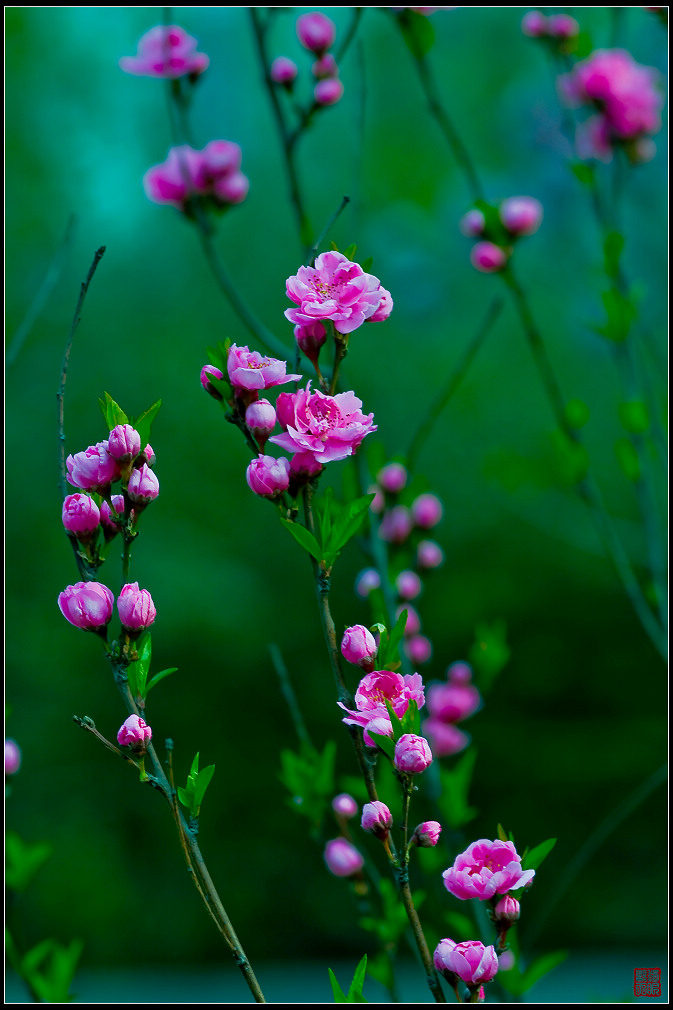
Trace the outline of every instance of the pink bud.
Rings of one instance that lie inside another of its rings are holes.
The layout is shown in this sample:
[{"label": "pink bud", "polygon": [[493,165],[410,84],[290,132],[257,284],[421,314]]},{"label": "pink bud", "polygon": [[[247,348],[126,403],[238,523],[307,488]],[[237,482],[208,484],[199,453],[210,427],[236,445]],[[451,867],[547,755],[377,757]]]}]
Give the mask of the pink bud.
[{"label": "pink bud", "polygon": [[286,86],[291,85],[297,76],[298,72],[298,66],[290,59],[283,56],[279,56],[273,60],[270,69],[270,74],[271,80],[278,84]]},{"label": "pink bud", "polygon": [[314,92],[314,100],[319,105],[326,106],[335,104],[341,99],[344,89],[343,85],[339,79],[335,78],[321,80],[315,85]]},{"label": "pink bud", "polygon": [[66,531],[73,534],[83,541],[90,538],[92,533],[97,530],[100,523],[100,510],[92,498],[87,495],[78,493],[66,496],[64,500],[62,511],[62,521]]},{"label": "pink bud", "polygon": [[511,234],[516,236],[532,234],[538,230],[543,216],[543,209],[541,203],[533,197],[522,196],[508,198],[501,204],[499,212],[501,220],[504,225]]},{"label": "pink bud", "polygon": [[294,335],[298,346],[304,355],[316,366],[318,361],[320,350],[326,340],[326,327],[321,321],[316,321],[308,324],[297,324],[294,328]]},{"label": "pink bud", "polygon": [[379,536],[385,541],[399,544],[405,541],[411,532],[413,525],[412,518],[408,508],[402,505],[396,505],[385,513],[379,528]]},{"label": "pink bud", "polygon": [[336,28],[334,23],[324,14],[317,12],[311,12],[299,17],[296,25],[297,35],[301,44],[306,48],[320,55],[333,45],[336,35]]},{"label": "pink bud", "polygon": [[435,949],[433,957],[433,962],[436,969],[452,986],[456,986],[457,980],[456,973],[447,967],[447,957],[456,946],[455,942],[448,938],[441,940]]},{"label": "pink bud", "polygon": [[108,444],[107,440],[88,447],[85,451],[73,455],[69,455],[66,461],[67,479],[70,484],[83,490],[106,494],[111,483],[119,478],[120,474],[119,466],[108,452]]},{"label": "pink bud", "polygon": [[392,494],[399,493],[406,485],[408,478],[408,474],[406,469],[401,463],[393,462],[383,467],[378,473],[376,478],[381,487],[386,491]]},{"label": "pink bud", "polygon": [[337,815],[344,818],[349,819],[355,816],[358,811],[358,804],[350,794],[343,793],[336,796],[332,801],[332,808]]},{"label": "pink bud", "polygon": [[325,849],[324,857],[330,872],[339,877],[348,877],[359,872],[364,864],[364,858],[352,844],[342,837],[328,841]]},{"label": "pink bud", "polygon": [[507,950],[499,955],[499,971],[507,971],[512,969],[515,964],[515,956],[511,950]]},{"label": "pink bud", "polygon": [[421,665],[429,661],[432,655],[432,643],[425,635],[415,635],[407,638],[404,644],[404,651],[412,663],[416,665]]},{"label": "pink bud", "polygon": [[510,925],[516,922],[520,916],[520,904],[518,900],[509,895],[505,895],[500,899],[495,908],[494,913],[496,922],[505,925]]},{"label": "pink bud", "polygon": [[149,591],[139,589],[138,582],[130,584],[126,584],[120,592],[117,602],[117,607],[122,626],[131,632],[138,633],[152,625],[156,617],[156,610]]},{"label": "pink bud", "polygon": [[[471,988],[477,988],[481,983],[490,981],[498,971],[498,958],[492,945],[486,947],[479,941],[468,941],[450,946],[451,940],[443,940],[435,951],[435,964],[439,971],[450,979],[451,975],[458,976]],[[446,945],[440,953],[439,948],[444,944]]]},{"label": "pink bud", "polygon": [[146,505],[157,497],[159,493],[159,484],[158,479],[147,463],[143,465],[138,469],[134,469],[131,474],[128,485],[127,492],[129,498],[138,505]]},{"label": "pink bud", "polygon": [[372,591],[379,588],[381,584],[381,580],[378,572],[371,567],[360,572],[356,579],[355,586],[355,590],[358,596],[362,598],[367,598]]},{"label": "pink bud", "polygon": [[521,29],[523,34],[530,37],[543,37],[547,32],[547,19],[541,11],[533,10],[524,15],[521,24]]},{"label": "pink bud", "polygon": [[485,218],[483,213],[479,210],[475,208],[470,210],[460,219],[459,226],[460,230],[465,236],[472,237],[478,237],[484,234],[485,228]]},{"label": "pink bud", "polygon": [[441,501],[435,496],[431,494],[422,494],[412,503],[411,510],[411,515],[416,525],[423,529],[428,529],[433,527],[439,523],[443,514],[443,507]]},{"label": "pink bud", "polygon": [[254,493],[262,497],[273,499],[277,498],[288,488],[290,479],[290,460],[284,457],[277,459],[271,456],[259,454],[256,460],[251,462],[246,471],[246,478],[248,485]]},{"label": "pink bud", "polygon": [[276,412],[272,404],[267,399],[259,399],[247,406],[245,417],[245,421],[253,436],[257,441],[261,450],[263,450],[267,440],[274,428],[276,423]]},{"label": "pink bud", "polygon": [[470,255],[470,259],[473,266],[478,270],[482,272],[496,272],[502,269],[507,261],[507,255],[503,249],[491,242],[485,241],[476,244],[472,249]]},{"label": "pink bud", "polygon": [[[103,528],[106,540],[111,540],[120,530],[120,524],[112,519],[112,512],[107,502],[103,501],[100,508],[101,523]],[[125,509],[125,504],[123,495],[114,495],[111,499],[114,510],[117,515],[123,517]],[[131,515],[135,516],[132,510]]]},{"label": "pink bud", "polygon": [[420,630],[421,625],[418,613],[412,605],[408,604],[398,606],[395,613],[398,620],[400,615],[405,609],[407,612],[407,619],[404,634],[408,636],[416,635]]},{"label": "pink bud", "polygon": [[550,15],[547,22],[547,29],[549,36],[559,39],[566,39],[574,37],[578,35],[580,31],[579,23],[571,16],[564,13]]},{"label": "pink bud", "polygon": [[472,677],[472,669],[470,665],[465,662],[459,661],[450,665],[447,670],[447,675],[452,684],[459,685],[470,684]]},{"label": "pink bud", "polygon": [[434,847],[438,843],[442,829],[441,825],[436,821],[428,821],[420,824],[415,828],[410,843],[423,847]]},{"label": "pink bud", "polygon": [[66,588],[58,597],[58,605],[64,617],[74,626],[83,630],[98,630],[107,625],[111,619],[113,611],[114,597],[111,591],[102,583],[92,582],[79,582]]},{"label": "pink bud", "polygon": [[432,762],[433,758],[429,745],[426,739],[415,734],[405,734],[396,742],[394,754],[394,765],[397,770],[408,775],[418,774],[427,769]]},{"label": "pink bud", "polygon": [[324,469],[322,465],[311,452],[300,452],[293,455],[290,461],[290,472],[292,477],[305,481],[318,474]]},{"label": "pink bud", "polygon": [[132,714],[125,721],[120,728],[117,735],[118,743],[122,746],[127,746],[133,749],[136,754],[144,754],[146,751],[146,746],[152,738],[152,733],[151,729],[139,715]]},{"label": "pink bud", "polygon": [[367,489],[367,494],[374,494],[374,497],[371,502],[369,507],[371,512],[378,515],[384,511],[385,507],[385,497],[380,487],[375,484],[371,484]]},{"label": "pink bud", "polygon": [[241,171],[234,171],[214,180],[212,184],[213,194],[217,201],[226,204],[237,204],[245,200],[249,190],[249,180]]},{"label": "pink bud", "polygon": [[372,634],[367,628],[361,625],[356,625],[346,629],[341,644],[341,653],[348,662],[368,670],[372,670],[374,666],[374,661],[377,651],[376,643]]},{"label": "pink bud", "polygon": [[429,540],[423,540],[419,542],[417,549],[417,559],[419,567],[427,569],[431,569],[441,566],[444,561],[444,553],[440,545],[433,541]]},{"label": "pink bud", "polygon": [[318,79],[321,79],[338,76],[338,67],[334,55],[327,53],[314,62],[311,69],[313,75]]},{"label": "pink bud", "polygon": [[393,823],[392,815],[386,804],[380,801],[373,801],[364,805],[362,813],[361,824],[362,829],[373,834],[379,839],[384,840],[388,835]]},{"label": "pink bud", "polygon": [[412,600],[419,596],[422,590],[422,583],[420,578],[416,573],[411,570],[403,570],[397,577],[395,584],[400,598],[404,600]]},{"label": "pink bud", "polygon": [[200,379],[203,389],[213,397],[218,400],[223,400],[222,393],[210,382],[210,377],[220,380],[224,378],[222,371],[218,368],[212,365],[205,365],[201,368]]},{"label": "pink bud", "polygon": [[135,461],[135,467],[138,468],[146,463],[151,468],[153,468],[156,461],[156,455],[149,442],[140,453]]},{"label": "pink bud", "polygon": [[452,724],[437,718],[430,718],[423,721],[422,728],[423,733],[430,739],[433,752],[438,757],[449,756],[460,752],[466,748],[470,741],[470,737]]},{"label": "pink bud", "polygon": [[19,747],[14,740],[10,738],[5,738],[5,775],[13,775],[19,770],[21,762],[21,752]]},{"label": "pink bud", "polygon": [[108,451],[112,458],[118,462],[127,462],[137,456],[141,448],[141,438],[138,432],[129,424],[121,424],[113,428],[109,435],[108,442]]}]

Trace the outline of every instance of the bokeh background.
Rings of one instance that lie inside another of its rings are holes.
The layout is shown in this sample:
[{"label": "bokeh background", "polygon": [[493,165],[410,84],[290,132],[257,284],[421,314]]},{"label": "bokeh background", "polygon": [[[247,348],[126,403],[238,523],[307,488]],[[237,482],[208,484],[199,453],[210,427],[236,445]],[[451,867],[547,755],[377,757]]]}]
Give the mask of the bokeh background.
[{"label": "bokeh background", "polygon": [[[206,346],[228,337],[243,345],[250,339],[215,285],[191,227],[173,210],[148,203],[140,180],[149,166],[165,159],[170,139],[163,82],[122,74],[117,60],[134,53],[139,36],[161,20],[161,7],[15,7],[7,9],[7,332],[10,343],[33,303],[74,213],[76,220],[58,279],[6,377],[7,730],[24,752],[7,807],[8,824],[29,842],[49,840],[55,852],[12,913],[27,946],[47,936],[84,939],[86,969],[136,964],[219,965],[227,957],[187,878],[167,810],[71,720],[87,713],[111,737],[125,716],[97,641],[65,624],[55,598],[77,575],[59,517],[55,391],[78,289],[99,244],[107,247],[76,334],[65,397],[67,452],[75,452],[106,436],[96,399],[106,390],[131,414],[164,401],[152,433],[162,494],[145,516],[134,552],[133,577],[151,590],[159,614],[154,631],[155,669],[180,668],[150,698],[156,740],[173,737],[178,777],[185,777],[194,752],[217,768],[202,815],[201,845],[250,958],[358,958],[374,944],[360,929],[347,884],[330,876],[279,780],[279,752],[297,741],[266,647],[271,640],[281,647],[314,741],[337,740],[339,773],[354,774],[353,756],[338,718],[307,565],[267,504],[253,497],[243,479],[249,451],[198,383]],[[435,651],[424,678],[443,678],[447,664],[467,656],[479,622],[505,621],[511,658],[469,729],[478,753],[472,799],[479,812],[466,837],[493,837],[499,820],[525,845],[559,837],[528,901],[521,942],[584,841],[666,760],[665,667],[635,617],[585,509],[555,464],[550,411],[513,309],[509,304],[424,448],[419,468],[446,506],[437,534],[448,561],[428,582],[419,609]],[[459,359],[500,284],[472,269],[457,223],[470,197],[426,104],[404,44],[387,9],[369,8],[341,70],[346,92],[301,141],[300,172],[313,225],[319,231],[346,193],[353,199],[330,235],[342,250],[353,241],[396,301],[389,321],[355,333],[343,376],[378,422],[377,436],[387,459],[404,453],[424,406]],[[443,10],[431,17],[437,39],[430,55],[439,85],[494,200],[524,193],[540,198],[546,211],[540,232],[517,247],[516,261],[567,396],[583,399],[591,411],[585,433],[592,466],[636,566],[646,560],[634,491],[617,464],[619,386],[610,347],[591,327],[602,320],[601,244],[586,195],[568,168],[553,77],[540,49],[519,32],[524,7]],[[197,147],[220,137],[241,144],[249,198],[221,221],[216,244],[241,294],[291,350],[284,281],[302,262],[281,157],[255,51],[247,8],[175,7],[171,18],[196,36],[212,63],[196,91],[192,121]],[[660,949],[665,931],[666,812],[660,787],[616,827],[559,901],[534,945],[544,947]],[[647,336],[646,367],[657,398],[665,384],[667,143],[661,134],[656,159],[629,174],[623,201],[626,270],[643,285],[639,334]],[[639,62],[665,70],[667,31],[641,7],[572,9],[597,46],[624,44]],[[338,627],[370,620],[352,585],[366,558],[352,542],[334,572],[333,609]],[[310,61],[293,32],[298,7],[278,14],[271,48],[298,60],[306,87]],[[439,933],[448,900],[437,871],[429,883]],[[101,575],[116,592],[119,570],[115,549]],[[324,8],[344,34],[353,10]],[[339,494],[346,463],[336,463],[327,476]],[[632,964],[627,960],[619,992],[629,990]]]}]

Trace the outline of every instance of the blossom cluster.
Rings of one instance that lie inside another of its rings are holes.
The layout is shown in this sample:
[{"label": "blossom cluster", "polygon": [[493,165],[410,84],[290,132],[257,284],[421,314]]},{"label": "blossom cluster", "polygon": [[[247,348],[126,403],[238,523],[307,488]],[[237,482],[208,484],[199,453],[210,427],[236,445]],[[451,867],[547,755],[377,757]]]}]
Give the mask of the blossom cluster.
[{"label": "blossom cluster", "polygon": [[471,682],[472,671],[469,665],[463,662],[455,662],[447,669],[447,680],[443,683],[432,684],[427,691],[427,709],[429,716],[422,724],[423,733],[430,739],[434,753],[439,757],[452,755],[461,751],[469,744],[470,738],[456,725],[468,718],[481,708],[482,700],[479,691]]},{"label": "blossom cluster", "polygon": [[465,236],[481,239],[472,248],[470,258],[473,266],[481,272],[498,272],[505,267],[512,253],[513,244],[517,239],[534,234],[539,229],[543,215],[543,208],[538,200],[529,196],[515,196],[503,200],[497,208],[472,208],[460,219],[459,228]]},{"label": "blossom cluster", "polygon": [[226,140],[212,140],[201,150],[197,150],[186,144],[170,148],[166,161],[149,169],[144,176],[143,182],[146,195],[152,202],[173,206],[185,213],[189,213],[192,201],[196,198],[204,199],[215,209],[221,210],[243,201],[247,195],[249,187],[249,179],[240,171],[242,154],[239,145]]},{"label": "blossom cluster", "polygon": [[173,25],[167,26],[161,25],[153,28],[143,35],[138,43],[137,55],[133,57],[123,57],[119,62],[121,69],[130,74],[166,79],[176,79],[188,75],[195,79],[206,70],[209,64],[209,59],[207,55],[196,51],[198,42],[180,27]]},{"label": "blossom cluster", "polygon": [[[300,15],[296,25],[297,36],[301,45],[316,57],[311,67],[311,72],[315,82],[313,89],[313,101],[318,106],[326,106],[336,104],[343,95],[343,85],[339,78],[339,69],[334,55],[329,52],[336,38],[336,27],[329,17],[319,12],[313,12]],[[291,93],[299,71],[296,63],[287,56],[278,56],[273,61],[269,70],[271,80]]]}]

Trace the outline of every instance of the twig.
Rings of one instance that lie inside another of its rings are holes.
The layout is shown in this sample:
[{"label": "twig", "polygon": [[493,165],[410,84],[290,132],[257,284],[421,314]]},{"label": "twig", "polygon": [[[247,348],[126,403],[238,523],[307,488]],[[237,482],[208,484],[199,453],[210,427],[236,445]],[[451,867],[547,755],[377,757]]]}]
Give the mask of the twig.
[{"label": "twig", "polygon": [[274,643],[270,643],[268,648],[270,653],[273,665],[278,677],[283,695],[290,711],[298,737],[301,743],[312,747],[313,745],[300,709],[280,648]]},{"label": "twig", "polygon": [[338,218],[350,201],[350,196],[344,195],[340,205],[330,218],[310,250],[304,264],[306,266],[313,264],[317,255],[320,246]]}]

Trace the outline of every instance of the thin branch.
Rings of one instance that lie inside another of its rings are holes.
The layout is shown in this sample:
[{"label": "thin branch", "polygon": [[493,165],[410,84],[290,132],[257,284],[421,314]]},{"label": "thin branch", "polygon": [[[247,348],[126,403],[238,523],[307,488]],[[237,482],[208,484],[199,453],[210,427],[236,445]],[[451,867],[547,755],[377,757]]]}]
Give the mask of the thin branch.
[{"label": "thin branch", "polygon": [[313,264],[318,253],[320,246],[345,208],[350,203],[350,196],[344,195],[340,204],[336,211],[332,214],[327,223],[311,248],[305,261],[304,265],[307,266]]},{"label": "thin branch", "polygon": [[268,647],[274,668],[278,677],[283,695],[290,711],[298,737],[301,743],[311,747],[313,745],[304,720],[293,688],[290,679],[289,674],[280,649],[275,643],[270,643]]}]

